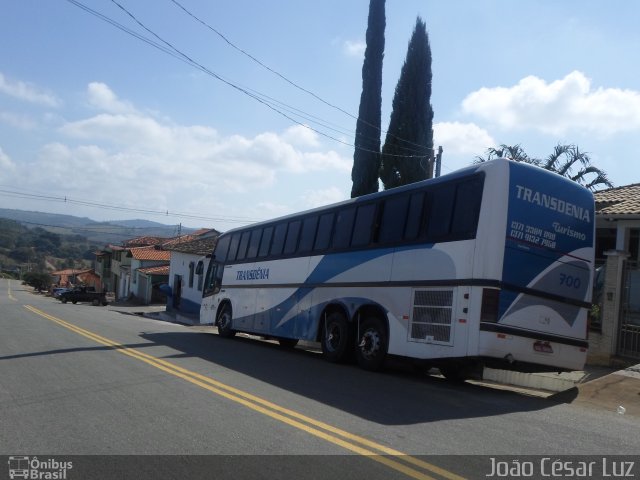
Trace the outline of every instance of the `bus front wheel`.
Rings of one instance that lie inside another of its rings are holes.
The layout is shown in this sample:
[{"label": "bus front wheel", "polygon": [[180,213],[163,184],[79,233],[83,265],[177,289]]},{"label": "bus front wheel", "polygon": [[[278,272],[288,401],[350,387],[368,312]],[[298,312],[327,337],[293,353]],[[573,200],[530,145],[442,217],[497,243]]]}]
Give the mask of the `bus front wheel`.
[{"label": "bus front wheel", "polygon": [[387,334],[382,321],[374,316],[366,319],[360,324],[358,344],[356,348],[356,355],[359,366],[365,370],[374,371],[380,370],[384,363],[387,354],[388,342]]},{"label": "bus front wheel", "polygon": [[324,324],[321,346],[324,358],[330,362],[337,363],[346,361],[349,355],[352,345],[349,325],[345,316],[339,312],[333,312],[326,317]]},{"label": "bus front wheel", "polygon": [[230,338],[235,337],[236,331],[231,328],[232,324],[232,311],[230,305],[225,305],[222,309],[218,317],[217,323],[218,331],[218,335],[224,338]]}]

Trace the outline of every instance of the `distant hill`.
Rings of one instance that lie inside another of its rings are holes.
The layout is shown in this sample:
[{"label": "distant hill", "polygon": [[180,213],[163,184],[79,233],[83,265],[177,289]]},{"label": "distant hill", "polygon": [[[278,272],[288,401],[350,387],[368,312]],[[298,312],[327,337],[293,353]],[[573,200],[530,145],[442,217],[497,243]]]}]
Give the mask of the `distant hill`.
[{"label": "distant hill", "polygon": [[36,226],[52,225],[62,227],[68,227],[85,226],[96,222],[86,217],[79,217],[61,214],[53,214],[34,211],[26,211],[11,209],[0,209],[0,218],[4,218],[17,221],[28,226],[30,222]]},{"label": "distant hill", "polygon": [[146,220],[115,220],[107,222],[98,222],[86,217],[78,217],[69,215],[9,209],[0,209],[0,217],[16,221],[29,228],[40,227],[51,232],[66,235],[79,235],[85,237],[92,243],[103,245],[111,243],[116,244],[131,238],[143,236],[172,237],[181,234],[191,233],[196,230],[183,227],[178,232],[178,225],[168,225]]}]

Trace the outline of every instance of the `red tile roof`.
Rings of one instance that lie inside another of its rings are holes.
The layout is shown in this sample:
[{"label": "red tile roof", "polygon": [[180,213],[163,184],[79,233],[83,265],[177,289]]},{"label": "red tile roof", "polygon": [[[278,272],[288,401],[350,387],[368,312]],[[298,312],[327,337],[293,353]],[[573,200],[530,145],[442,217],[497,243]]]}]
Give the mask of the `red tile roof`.
[{"label": "red tile roof", "polygon": [[210,236],[212,237],[200,238],[196,238],[195,240],[179,243],[166,247],[169,250],[183,253],[192,254],[203,256],[211,254],[217,242],[218,236]]},{"label": "red tile roof", "polygon": [[139,237],[128,240],[124,242],[125,247],[134,247],[145,246],[158,245],[168,240],[167,238],[163,237],[157,237],[146,236],[142,237]]},{"label": "red tile roof", "polygon": [[64,270],[52,271],[50,275],[58,276],[61,275],[77,275],[86,273],[91,272],[94,270],[92,269],[62,269]]},{"label": "red tile roof", "polygon": [[163,265],[161,266],[150,267],[142,268],[138,269],[138,272],[145,274],[152,275],[169,275],[169,269],[170,269],[169,265]]},{"label": "red tile roof", "polygon": [[170,252],[165,250],[161,250],[154,247],[156,246],[147,246],[145,247],[139,247],[131,248],[130,251],[133,258],[138,260],[170,261]]}]

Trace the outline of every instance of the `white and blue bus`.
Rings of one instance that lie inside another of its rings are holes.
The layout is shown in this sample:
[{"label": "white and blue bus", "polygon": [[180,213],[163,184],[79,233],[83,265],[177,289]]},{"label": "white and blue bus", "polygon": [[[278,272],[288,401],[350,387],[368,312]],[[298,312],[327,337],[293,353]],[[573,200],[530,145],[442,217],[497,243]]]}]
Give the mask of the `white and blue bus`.
[{"label": "white and blue bus", "polygon": [[413,359],[438,368],[447,376],[458,377],[484,365],[521,371],[559,371],[583,368],[587,351],[587,320],[591,298],[594,257],[594,201],[591,192],[566,178],[530,165],[500,159],[475,165],[444,176],[225,232],[220,236],[209,264],[200,314],[202,324],[215,324],[221,337],[233,337],[237,331],[278,340],[285,346],[295,346],[299,340],[319,342],[325,359],[340,363],[354,356],[363,368],[377,371],[389,355]]}]

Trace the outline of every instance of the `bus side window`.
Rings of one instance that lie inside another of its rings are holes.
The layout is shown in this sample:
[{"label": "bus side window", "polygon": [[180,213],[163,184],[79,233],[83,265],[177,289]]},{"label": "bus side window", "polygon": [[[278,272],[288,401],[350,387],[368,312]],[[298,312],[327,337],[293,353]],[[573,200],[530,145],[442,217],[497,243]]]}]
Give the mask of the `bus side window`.
[{"label": "bus side window", "polygon": [[284,243],[287,227],[287,223],[279,223],[275,228],[273,241],[271,247],[270,254],[273,256],[278,256],[282,254]]},{"label": "bus side window", "polygon": [[376,205],[377,204],[373,203],[372,204],[364,205],[358,207],[354,224],[353,236],[351,242],[351,247],[357,247],[369,245],[372,236],[374,221],[375,221]]},{"label": "bus side window", "polygon": [[265,257],[268,255],[274,228],[271,226],[265,228],[262,237],[258,253],[258,257]]},{"label": "bus side window", "polygon": [[214,254],[217,261],[223,263],[227,260],[227,255],[231,238],[230,236],[224,236],[219,239],[216,246],[214,250]]},{"label": "bus side window", "polygon": [[463,182],[457,185],[451,232],[458,240],[474,238],[476,234],[482,197],[483,186],[483,182],[482,178],[478,177],[471,180]]},{"label": "bus side window", "polygon": [[244,260],[246,257],[247,249],[251,233],[250,231],[246,231],[242,233],[238,251],[236,259],[239,260]]},{"label": "bus side window", "polygon": [[298,252],[302,253],[306,253],[312,250],[315,238],[316,238],[316,233],[318,222],[318,216],[306,217],[303,222],[301,236],[299,245]]},{"label": "bus side window", "polygon": [[300,234],[301,221],[297,220],[289,223],[287,233],[283,254],[289,255],[295,252],[298,244],[299,232]]},{"label": "bus side window", "polygon": [[320,216],[319,224],[315,240],[314,251],[321,251],[325,250],[329,247],[332,234],[334,215],[333,211],[332,213],[327,213]]},{"label": "bus side window", "polygon": [[427,239],[435,241],[446,238],[450,233],[451,221],[454,201],[455,189],[449,183],[433,190],[431,197],[429,223],[427,227]]},{"label": "bus side window", "polygon": [[259,246],[263,231],[262,229],[254,229],[251,233],[246,259],[254,259],[257,255]]},{"label": "bus side window", "polygon": [[235,261],[240,241],[240,233],[235,233],[231,238],[227,259],[230,263],[231,262]]},{"label": "bus side window", "polygon": [[405,227],[404,236],[405,240],[413,240],[417,239],[421,229],[423,219],[427,216],[423,214],[425,199],[425,192],[418,192],[411,195],[407,214],[407,218]]},{"label": "bus side window", "polygon": [[356,209],[353,206],[348,208],[345,208],[338,212],[333,238],[332,247],[336,249],[344,248],[349,246],[353,228]]},{"label": "bus side window", "polygon": [[382,244],[397,242],[402,239],[409,203],[409,195],[403,194],[398,196],[389,198],[384,202],[383,207],[380,230],[378,236],[378,242]]}]

